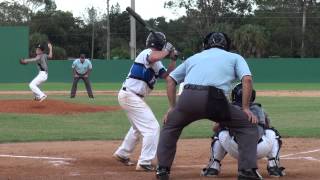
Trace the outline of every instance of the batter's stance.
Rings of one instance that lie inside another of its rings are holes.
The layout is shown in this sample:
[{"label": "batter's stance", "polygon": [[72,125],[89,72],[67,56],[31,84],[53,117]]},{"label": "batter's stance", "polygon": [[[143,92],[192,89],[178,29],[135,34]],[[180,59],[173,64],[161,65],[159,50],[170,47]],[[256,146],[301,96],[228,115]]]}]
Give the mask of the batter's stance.
[{"label": "batter's stance", "polygon": [[[257,171],[257,160],[256,156],[257,152],[258,134],[257,119],[249,109],[249,104],[252,91],[252,79],[250,70],[245,60],[240,55],[228,52],[230,45],[230,41],[226,34],[218,32],[212,32],[205,37],[203,44],[205,50],[188,58],[185,62],[178,66],[167,78],[167,93],[169,100],[170,107],[164,119],[165,123],[161,131],[157,154],[158,159],[157,176],[160,180],[169,179],[170,170],[176,153],[177,141],[184,127],[195,121],[202,119],[209,119],[220,123],[229,128],[233,131],[237,139],[239,148],[238,173],[238,180],[256,179],[258,180],[263,179]],[[236,108],[229,103],[226,97],[231,88],[231,82],[238,79],[242,80],[243,85],[242,110]],[[183,91],[176,104],[176,86],[184,80],[185,83]]]},{"label": "batter's stance", "polygon": [[[176,60],[176,52],[172,44],[166,41],[166,38],[164,34],[160,32],[150,33],[147,38],[146,43],[147,49],[143,50],[136,58],[124,83],[118,95],[118,100],[120,105],[127,114],[131,127],[121,145],[113,155],[116,159],[122,162],[126,165],[133,165],[129,158],[139,140],[140,136],[142,137],[142,149],[136,168],[139,171],[152,171],[156,168],[152,166],[151,162],[155,157],[159,136],[159,124],[152,111],[143,99],[153,90],[157,77],[166,78],[171,71],[175,68]],[[160,60],[164,58],[170,54],[171,60],[167,72]]]},{"label": "batter's stance", "polygon": [[[268,161],[267,170],[269,175],[273,177],[280,177],[285,175],[284,169],[280,164],[280,158],[279,156],[282,142],[281,137],[279,133],[276,129],[271,126],[270,120],[267,114],[263,109],[261,104],[255,102],[255,92],[253,89],[252,96],[250,103],[250,110],[257,116],[259,121],[258,126],[260,139],[257,145],[257,158],[259,159],[264,157],[268,157]],[[202,169],[201,175],[204,176],[213,177],[218,176],[221,170],[221,162],[227,153],[228,153],[233,157],[237,159],[239,155],[238,148],[237,139],[233,136],[232,131],[225,127],[222,127],[217,123],[214,128],[215,134],[212,138],[211,150],[211,154],[209,162],[206,168]],[[231,96],[232,104],[241,109],[242,103],[242,85],[240,82],[232,91]]]},{"label": "batter's stance", "polygon": [[42,44],[39,44],[36,48],[36,56],[35,58],[25,59],[21,59],[20,62],[22,64],[27,64],[31,62],[37,63],[36,64],[39,71],[38,75],[30,82],[29,86],[34,95],[34,100],[41,102],[47,98],[47,95],[42,92],[39,87],[42,83],[46,81],[48,77],[48,63],[47,65],[48,58],[51,59],[53,55],[52,51],[52,47],[51,43],[48,43],[49,52],[48,56],[45,52],[44,54],[45,48],[46,47]]}]

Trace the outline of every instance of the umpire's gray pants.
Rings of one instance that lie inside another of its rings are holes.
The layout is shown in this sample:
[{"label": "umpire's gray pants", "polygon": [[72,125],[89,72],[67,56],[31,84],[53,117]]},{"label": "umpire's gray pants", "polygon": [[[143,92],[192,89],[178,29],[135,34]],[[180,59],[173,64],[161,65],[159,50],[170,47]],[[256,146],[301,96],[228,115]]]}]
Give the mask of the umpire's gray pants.
[{"label": "umpire's gray pants", "polygon": [[[208,119],[206,108],[208,100],[208,90],[200,90],[184,89],[183,93],[180,96],[174,109],[168,114],[168,118],[160,133],[160,138],[157,152],[158,164],[161,167],[171,168],[175,155],[177,142],[184,127],[195,121],[202,119]],[[218,122],[230,128],[235,134],[236,139],[238,143],[239,154],[238,167],[239,170],[257,168],[257,157],[256,159],[258,136],[258,129],[256,125],[249,122],[247,115],[242,111],[234,107],[230,104],[231,119],[228,121]]]},{"label": "umpire's gray pants", "polygon": [[93,94],[90,82],[88,77],[78,76],[80,77],[74,77],[73,82],[73,83],[70,96],[73,97],[75,97],[77,89],[77,85],[79,80],[82,79],[84,82],[88,95],[91,98],[93,98]]}]

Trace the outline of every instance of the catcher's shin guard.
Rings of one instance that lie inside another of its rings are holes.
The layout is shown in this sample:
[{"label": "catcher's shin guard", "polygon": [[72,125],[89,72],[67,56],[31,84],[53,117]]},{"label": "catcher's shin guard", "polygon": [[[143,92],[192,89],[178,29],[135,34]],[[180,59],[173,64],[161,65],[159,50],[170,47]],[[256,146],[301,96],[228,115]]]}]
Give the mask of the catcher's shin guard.
[{"label": "catcher's shin guard", "polygon": [[219,132],[214,136],[212,138],[211,149],[211,153],[210,157],[209,162],[206,168],[205,168],[201,171],[201,175],[204,176],[217,176],[219,173],[221,166],[221,160],[225,157],[226,153],[226,152],[221,145],[221,144],[218,137]]},{"label": "catcher's shin guard", "polygon": [[278,131],[274,128],[270,128],[266,130],[266,135],[269,136],[273,137],[273,145],[272,150],[268,156],[268,164],[267,169],[270,176],[280,177],[285,175],[284,169],[286,168],[280,166],[280,158],[279,158],[281,146],[282,146],[282,142],[281,137]]}]

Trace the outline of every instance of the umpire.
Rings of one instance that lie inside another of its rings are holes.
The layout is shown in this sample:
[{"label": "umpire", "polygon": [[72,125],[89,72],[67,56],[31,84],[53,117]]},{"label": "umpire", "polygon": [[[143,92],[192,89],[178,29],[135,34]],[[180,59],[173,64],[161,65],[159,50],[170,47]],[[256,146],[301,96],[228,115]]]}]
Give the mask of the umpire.
[{"label": "umpire", "polygon": [[[160,180],[169,179],[170,170],[175,156],[177,143],[180,135],[184,127],[195,121],[202,119],[207,119],[218,122],[232,130],[239,145],[238,176],[238,180],[259,180],[263,179],[257,171],[257,164],[256,160],[258,136],[257,119],[252,113],[249,108],[249,101],[251,97],[252,87],[252,80],[251,73],[247,64],[243,57],[237,54],[228,52],[230,45],[230,40],[225,33],[213,32],[207,35],[203,42],[204,51],[192,56],[174,70],[167,78],[167,91],[170,107],[164,118],[164,125],[160,133],[160,138],[157,152],[158,164],[156,175]],[[241,80],[243,85],[242,110],[233,107],[227,100],[226,95],[231,91],[231,83],[237,79]],[[176,104],[176,86],[184,80],[185,84],[184,89]]]},{"label": "umpire", "polygon": [[90,60],[85,58],[85,54],[80,54],[80,58],[79,58],[75,60],[74,61],[72,65],[73,73],[73,83],[71,91],[70,98],[74,98],[76,94],[78,81],[81,79],[84,81],[85,85],[89,98],[94,98],[91,86],[89,79],[90,72],[92,71],[92,65],[90,61]]}]

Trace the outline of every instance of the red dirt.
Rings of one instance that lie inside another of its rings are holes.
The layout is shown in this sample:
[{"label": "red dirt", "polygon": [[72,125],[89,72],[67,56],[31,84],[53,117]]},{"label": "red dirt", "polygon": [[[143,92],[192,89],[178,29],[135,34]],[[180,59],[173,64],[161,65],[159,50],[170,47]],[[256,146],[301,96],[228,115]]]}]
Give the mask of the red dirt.
[{"label": "red dirt", "polygon": [[0,100],[0,112],[5,113],[18,113],[41,114],[70,114],[83,113],[98,112],[113,111],[118,110],[121,108],[117,106],[101,106],[93,105],[79,104],[61,101],[59,100],[48,100],[48,99],[42,102],[41,102],[30,100]]},{"label": "red dirt", "polygon": [[[134,166],[129,167],[123,165],[112,158],[112,154],[120,144],[120,141],[83,141],[81,142],[42,142],[30,143],[0,144],[0,179],[25,180],[89,180],[139,180],[143,179],[147,180],[154,179],[154,173],[140,172],[136,172]],[[282,164],[286,169],[287,176],[279,179],[284,180],[317,180],[320,176],[319,165],[320,167],[320,139],[289,138],[285,139],[281,153],[286,158],[282,158]],[[200,170],[208,163],[210,139],[191,139],[187,140],[179,140],[176,158],[172,169],[171,180],[176,180],[211,179],[199,176]],[[217,180],[232,180],[236,179],[237,171],[237,161],[228,156],[223,161],[222,172]],[[54,160],[44,159],[32,159],[24,157],[3,157],[3,155],[30,156],[45,156],[54,157],[73,158],[73,160],[64,160],[66,164],[54,165]],[[271,179],[267,174],[266,167],[266,160],[259,160],[259,170],[266,180]],[[131,159],[137,160],[140,149],[138,145]],[[311,153],[306,151],[316,150]]]},{"label": "red dirt", "polygon": [[[257,96],[267,96],[282,97],[280,96],[287,97],[320,97],[320,91],[318,90],[261,90],[257,91]],[[0,91],[0,95],[27,95],[32,93],[29,91]],[[96,95],[117,95],[119,91],[108,90],[104,90],[106,91],[94,91],[95,96]],[[70,92],[68,91],[46,91],[46,94],[51,95],[62,95],[69,96]],[[151,94],[149,95],[154,96],[166,96],[166,91],[162,90],[153,90]],[[85,91],[77,91],[77,95],[83,96],[87,96],[87,92]]]}]

